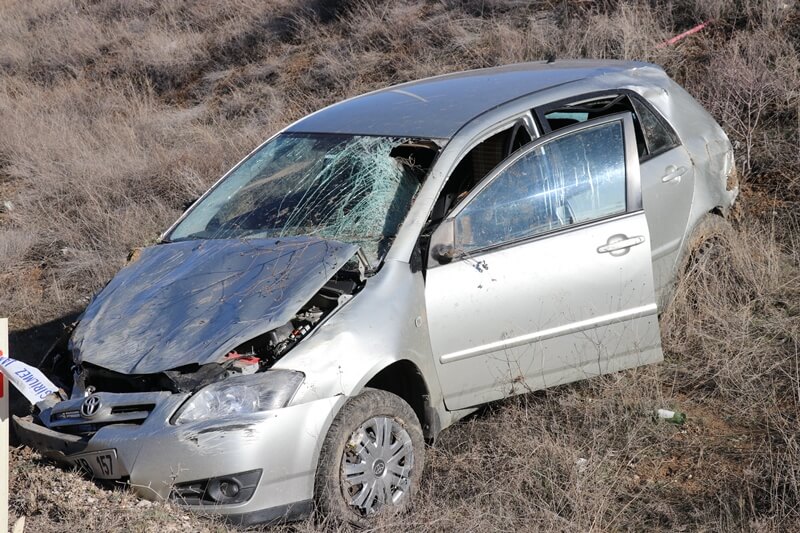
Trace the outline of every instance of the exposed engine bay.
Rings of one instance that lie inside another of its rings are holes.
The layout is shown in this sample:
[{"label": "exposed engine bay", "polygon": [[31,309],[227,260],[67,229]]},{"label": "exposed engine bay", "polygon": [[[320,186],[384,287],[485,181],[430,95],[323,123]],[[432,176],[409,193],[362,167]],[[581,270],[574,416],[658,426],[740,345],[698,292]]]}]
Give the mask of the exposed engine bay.
[{"label": "exposed engine bay", "polygon": [[330,314],[348,301],[363,288],[367,278],[365,265],[355,256],[330,279],[313,296],[291,319],[280,326],[246,341],[224,355],[218,362],[185,365],[157,373],[141,374],[125,374],[86,362],[75,363],[68,341],[77,324],[71,325],[47,353],[38,366],[71,398],[81,398],[96,392],[129,393],[164,391],[171,392],[194,392],[209,384],[232,376],[252,374],[267,370],[313,331]]}]

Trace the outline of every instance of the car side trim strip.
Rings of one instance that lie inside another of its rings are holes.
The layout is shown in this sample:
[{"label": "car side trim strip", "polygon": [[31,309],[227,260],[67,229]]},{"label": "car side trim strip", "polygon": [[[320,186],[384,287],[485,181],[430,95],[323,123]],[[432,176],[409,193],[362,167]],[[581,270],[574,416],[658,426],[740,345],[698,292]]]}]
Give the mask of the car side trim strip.
[{"label": "car side trim strip", "polygon": [[604,326],[610,324],[657,314],[657,305],[654,303],[600,316],[512,338],[498,341],[473,348],[447,354],[440,356],[440,363],[445,364],[483,355],[497,351],[514,348],[537,341],[541,341],[555,337]]}]

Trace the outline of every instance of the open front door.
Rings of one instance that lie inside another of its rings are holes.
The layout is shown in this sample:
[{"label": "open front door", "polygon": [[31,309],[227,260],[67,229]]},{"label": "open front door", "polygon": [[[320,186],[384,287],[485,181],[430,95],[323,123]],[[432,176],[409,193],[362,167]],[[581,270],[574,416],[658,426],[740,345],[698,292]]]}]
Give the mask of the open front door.
[{"label": "open front door", "polygon": [[631,117],[628,113],[608,116],[558,131],[524,147],[500,165],[452,212],[432,236],[426,284],[426,301],[431,342],[448,409],[460,409],[508,396],[662,360],[647,221],[642,208],[638,156]]}]

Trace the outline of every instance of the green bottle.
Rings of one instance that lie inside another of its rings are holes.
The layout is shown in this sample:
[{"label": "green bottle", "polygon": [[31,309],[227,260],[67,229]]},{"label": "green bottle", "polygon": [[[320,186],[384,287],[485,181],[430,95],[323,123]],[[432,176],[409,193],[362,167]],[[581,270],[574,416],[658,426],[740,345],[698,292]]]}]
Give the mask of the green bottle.
[{"label": "green bottle", "polygon": [[682,425],[686,420],[686,415],[683,413],[669,410],[665,409],[658,409],[657,414],[659,418],[678,425]]}]

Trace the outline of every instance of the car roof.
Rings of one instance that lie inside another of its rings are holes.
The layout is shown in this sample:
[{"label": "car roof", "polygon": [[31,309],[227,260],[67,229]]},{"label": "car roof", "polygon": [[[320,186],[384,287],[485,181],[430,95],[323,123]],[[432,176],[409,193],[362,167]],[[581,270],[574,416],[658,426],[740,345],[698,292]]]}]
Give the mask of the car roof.
[{"label": "car roof", "polygon": [[572,60],[564,61],[521,63],[491,68],[459,72],[405,83],[378,90],[337,103],[307,116],[286,129],[290,132],[359,134],[449,139],[464,125],[487,111],[518,98],[550,88],[608,74],[654,66],[647,63],[604,60]]}]

